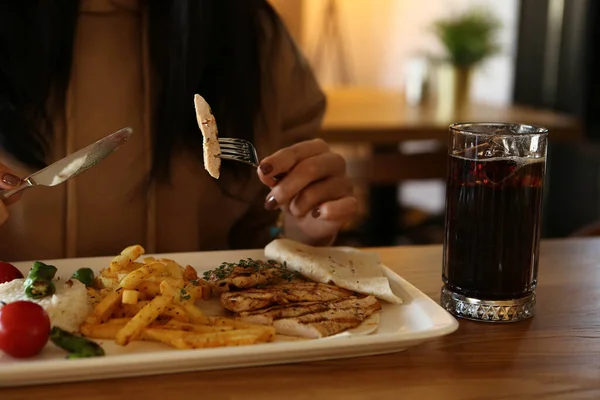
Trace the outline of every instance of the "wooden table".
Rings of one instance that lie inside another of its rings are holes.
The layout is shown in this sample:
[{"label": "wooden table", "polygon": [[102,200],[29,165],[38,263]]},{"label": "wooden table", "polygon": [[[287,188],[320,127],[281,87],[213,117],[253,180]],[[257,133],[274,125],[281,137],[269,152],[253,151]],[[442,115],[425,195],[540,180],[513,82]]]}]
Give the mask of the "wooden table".
[{"label": "wooden table", "polygon": [[328,106],[321,132],[323,138],[329,142],[358,143],[368,143],[373,145],[392,144],[408,140],[420,140],[435,139],[446,143],[448,135],[448,126],[455,122],[511,122],[542,126],[549,129],[551,140],[579,140],[582,136],[581,125],[577,118],[552,111],[516,105],[498,106],[479,103],[470,104],[463,110],[455,111],[441,109],[432,101],[421,106],[413,107],[407,104],[403,92],[370,88],[331,88],[325,90],[328,100]]},{"label": "wooden table", "polygon": [[[328,107],[320,134],[329,143],[363,147],[362,153],[370,156],[346,156],[348,173],[356,183],[368,189],[368,215],[359,231],[361,244],[369,246],[387,246],[396,244],[396,238],[403,228],[400,223],[401,210],[397,201],[399,188],[402,182],[409,180],[442,180],[446,177],[448,126],[455,122],[509,122],[543,126],[549,129],[550,142],[563,141],[576,141],[582,139],[582,129],[578,119],[561,113],[516,105],[496,106],[474,103],[461,110],[442,109],[433,101],[417,107],[407,105],[403,92],[369,88],[331,88],[325,90],[328,98]],[[429,141],[426,145],[430,150],[410,154],[405,151],[399,151],[399,144],[414,140]]]},{"label": "wooden table", "polygon": [[[498,325],[460,320],[459,330],[446,337],[417,346],[400,353],[360,358],[254,368],[193,373],[0,390],[0,400],[58,399],[64,400],[137,399],[151,400],[180,399],[342,399],[346,400],[381,399],[498,399],[600,399],[600,239],[573,239],[543,242],[539,279],[537,316],[527,321],[513,324]],[[379,248],[381,260],[434,299],[439,300],[441,253],[441,246]]]}]

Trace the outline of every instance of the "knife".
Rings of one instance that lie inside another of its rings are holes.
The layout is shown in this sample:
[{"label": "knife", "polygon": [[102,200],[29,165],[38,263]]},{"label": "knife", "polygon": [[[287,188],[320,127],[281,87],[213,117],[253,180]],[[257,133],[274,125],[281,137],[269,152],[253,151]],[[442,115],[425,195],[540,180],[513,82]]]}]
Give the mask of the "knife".
[{"label": "knife", "polygon": [[13,189],[0,191],[0,202],[26,189],[36,186],[55,186],[68,180],[96,165],[123,145],[126,140],[132,135],[133,131],[131,128],[124,128],[60,160],[37,172],[23,179],[20,185]]}]

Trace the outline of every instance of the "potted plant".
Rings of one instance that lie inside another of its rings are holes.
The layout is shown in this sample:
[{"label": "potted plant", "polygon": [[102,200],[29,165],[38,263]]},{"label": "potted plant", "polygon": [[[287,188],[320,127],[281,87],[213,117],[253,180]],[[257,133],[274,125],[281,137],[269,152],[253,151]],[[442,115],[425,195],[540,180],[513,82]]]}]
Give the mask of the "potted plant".
[{"label": "potted plant", "polygon": [[496,41],[497,32],[501,26],[500,21],[492,15],[482,9],[474,8],[460,15],[436,21],[433,26],[433,31],[444,47],[446,55],[441,66],[439,80],[440,90],[447,93],[438,93],[443,96],[445,94],[450,96],[456,107],[463,107],[468,99],[471,83],[471,79],[474,68],[486,59],[500,51],[500,47]]}]

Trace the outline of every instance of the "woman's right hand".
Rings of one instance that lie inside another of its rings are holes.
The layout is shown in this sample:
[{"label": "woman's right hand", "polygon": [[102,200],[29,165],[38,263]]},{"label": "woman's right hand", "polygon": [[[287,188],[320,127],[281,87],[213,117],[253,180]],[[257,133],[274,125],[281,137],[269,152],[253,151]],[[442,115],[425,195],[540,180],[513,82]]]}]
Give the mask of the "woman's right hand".
[{"label": "woman's right hand", "polygon": [[[18,186],[21,182],[21,178],[15,175],[14,172],[4,165],[0,163],[0,190],[6,190],[13,189]],[[8,219],[9,214],[6,206],[13,203],[19,199],[20,195],[15,195],[10,198],[4,203],[0,200],[0,226]]]}]

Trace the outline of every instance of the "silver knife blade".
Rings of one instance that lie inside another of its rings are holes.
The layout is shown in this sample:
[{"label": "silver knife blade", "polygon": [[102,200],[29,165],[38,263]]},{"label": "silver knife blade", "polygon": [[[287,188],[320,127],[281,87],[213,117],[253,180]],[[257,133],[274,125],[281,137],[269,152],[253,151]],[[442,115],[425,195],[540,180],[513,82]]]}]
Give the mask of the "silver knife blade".
[{"label": "silver knife blade", "polygon": [[107,136],[88,146],[56,162],[24,179],[22,185],[15,189],[0,192],[0,200],[7,198],[26,188],[38,185],[49,186],[54,186],[62,183],[74,177],[92,167],[96,165],[123,145],[126,140],[133,134],[132,128],[124,128]]},{"label": "silver knife blade", "polygon": [[81,173],[97,164],[120,147],[130,137],[133,132],[132,128],[124,128],[74,153],[31,175],[29,179],[35,183],[40,185],[53,186],[57,185]]}]

